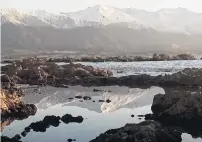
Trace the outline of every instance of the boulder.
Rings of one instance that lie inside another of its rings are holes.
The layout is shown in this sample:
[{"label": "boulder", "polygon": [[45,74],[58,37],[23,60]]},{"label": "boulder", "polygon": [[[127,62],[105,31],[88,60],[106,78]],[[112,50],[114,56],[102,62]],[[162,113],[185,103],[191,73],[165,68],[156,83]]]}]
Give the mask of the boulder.
[{"label": "boulder", "polygon": [[182,141],[181,137],[181,133],[178,131],[174,131],[176,130],[169,127],[163,127],[160,123],[152,121],[145,121],[138,124],[126,124],[124,127],[116,129],[109,130],[106,132],[102,134],[93,140],[89,141],[92,142],[180,142]]},{"label": "boulder", "polygon": [[63,116],[62,116],[61,120],[65,123],[67,124],[70,123],[74,122],[77,123],[82,123],[84,119],[83,118],[82,116],[73,117],[71,114],[67,114]]},{"label": "boulder", "polygon": [[166,89],[166,94],[159,94],[154,97],[153,102],[151,109],[152,109],[153,115],[148,116],[148,118],[151,117],[156,120],[169,124],[173,124],[179,126],[193,126],[196,130],[198,126],[199,127],[201,128],[202,124],[202,93],[201,95],[202,90],[196,88],[195,91],[173,90],[174,91],[169,90],[168,92]]},{"label": "boulder", "polygon": [[8,118],[19,119],[23,119],[29,117],[31,115],[35,115],[35,114],[37,110],[36,106],[32,104],[25,104],[25,103],[21,101],[21,94],[17,94],[20,93],[14,90],[13,90],[12,94],[7,90],[1,90],[0,96],[1,100],[1,113],[2,121],[6,120]]}]

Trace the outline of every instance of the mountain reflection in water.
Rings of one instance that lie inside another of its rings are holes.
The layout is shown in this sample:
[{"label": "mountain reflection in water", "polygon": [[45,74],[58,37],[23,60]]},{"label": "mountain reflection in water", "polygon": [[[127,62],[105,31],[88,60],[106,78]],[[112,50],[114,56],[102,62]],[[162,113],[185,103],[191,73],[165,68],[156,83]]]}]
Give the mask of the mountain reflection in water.
[{"label": "mountain reflection in water", "polygon": [[[113,86],[105,87],[90,87],[72,86],[68,88],[43,87],[37,88],[33,88],[25,89],[25,96],[23,99],[28,103],[32,103],[36,105],[38,109],[38,111],[35,116],[32,116],[24,120],[20,121],[16,120],[8,126],[4,127],[4,132],[3,130],[2,135],[12,137],[23,132],[25,128],[34,122],[41,121],[46,116],[54,115],[62,117],[65,114],[70,114],[73,116],[82,116],[85,120],[81,123],[70,123],[66,125],[62,123],[56,127],[51,127],[47,129],[45,133],[38,133],[32,131],[25,136],[27,137],[22,137],[22,141],[30,142],[41,141],[47,141],[52,142],[59,141],[63,142],[70,138],[75,138],[77,142],[87,142],[109,129],[122,127],[127,123],[138,123],[144,121],[136,115],[143,115],[151,112],[151,106],[153,99],[154,95],[161,93],[163,94],[168,91],[175,91],[180,89],[165,89],[158,87],[153,86],[153,87],[147,89],[133,88]],[[202,140],[200,138],[194,139],[188,134],[184,133],[182,136],[184,142],[191,142],[189,141],[198,142]],[[88,96],[92,98],[91,100],[86,100],[75,98],[75,96]],[[104,102],[99,102],[99,100],[107,100],[108,98],[111,102],[110,103]],[[94,92],[94,89],[101,90],[103,91]],[[130,117],[133,113],[136,117]],[[188,88],[187,90],[195,91]]]}]

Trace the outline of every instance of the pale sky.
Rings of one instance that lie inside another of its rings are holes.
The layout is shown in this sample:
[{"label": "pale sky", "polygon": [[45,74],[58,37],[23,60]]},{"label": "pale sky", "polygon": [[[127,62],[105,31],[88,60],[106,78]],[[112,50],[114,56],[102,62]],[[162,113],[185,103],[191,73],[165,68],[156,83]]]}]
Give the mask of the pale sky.
[{"label": "pale sky", "polygon": [[163,8],[175,8],[179,7],[186,8],[192,11],[198,12],[202,13],[202,0],[0,0],[0,8],[13,8],[26,9],[24,10],[31,9],[39,9],[46,10],[52,12],[71,12],[80,10],[97,5],[107,5],[114,6],[120,8],[133,8],[151,11],[155,11],[160,9]]}]

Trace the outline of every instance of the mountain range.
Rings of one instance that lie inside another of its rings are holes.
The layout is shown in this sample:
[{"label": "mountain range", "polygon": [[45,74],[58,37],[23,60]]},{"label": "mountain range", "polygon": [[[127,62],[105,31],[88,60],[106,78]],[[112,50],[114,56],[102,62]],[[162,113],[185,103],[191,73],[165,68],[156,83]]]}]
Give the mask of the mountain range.
[{"label": "mountain range", "polygon": [[68,13],[60,12],[62,13],[52,13],[42,10],[37,10],[23,11],[11,8],[3,9],[0,10],[1,19],[2,53],[12,53],[18,51],[52,51],[59,50],[66,51],[109,52],[123,52],[121,53],[132,52],[136,53],[145,52],[201,52],[202,25],[202,13],[195,13],[184,8],[168,9],[164,9],[154,12],[134,9],[130,8],[122,9],[109,6],[98,5],[80,11]]}]

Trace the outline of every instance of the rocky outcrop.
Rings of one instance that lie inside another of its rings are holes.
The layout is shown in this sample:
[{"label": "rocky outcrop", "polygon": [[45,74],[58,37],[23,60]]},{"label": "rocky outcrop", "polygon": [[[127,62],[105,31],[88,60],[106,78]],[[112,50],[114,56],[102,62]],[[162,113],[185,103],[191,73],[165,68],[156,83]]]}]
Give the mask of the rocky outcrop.
[{"label": "rocky outcrop", "polygon": [[65,79],[55,81],[59,84],[78,85],[78,84],[84,86],[104,86],[117,85],[121,86],[138,87],[143,88],[141,87],[147,88],[150,86],[155,86],[153,85],[160,86],[202,86],[202,69],[185,69],[182,71],[178,72],[171,75],[149,76],[151,75],[141,74],[143,75],[134,75],[119,77],[86,77],[85,79],[81,78]]},{"label": "rocky outcrop", "polygon": [[[60,125],[61,121],[65,123],[65,124],[74,123],[82,123],[84,119],[83,118],[82,116],[73,117],[71,114],[65,114],[65,115],[61,117],[59,116],[55,116],[53,115],[49,116],[45,116],[43,120],[31,123],[29,126],[25,127],[23,132],[20,133],[22,134],[17,134],[16,136],[9,140],[17,140],[15,139],[20,140],[22,135],[22,137],[26,137],[28,133],[32,130],[35,132],[46,132],[46,130],[52,126],[53,127],[58,127]],[[4,138],[9,139],[8,137],[4,137]]]},{"label": "rocky outcrop", "polygon": [[202,97],[201,90],[196,89],[196,91],[195,92],[185,91],[174,91],[170,92],[166,91],[166,94],[159,94],[154,97],[153,103],[151,108],[153,113],[154,114],[147,117],[151,117],[153,119],[158,120],[162,122],[176,125],[187,126],[189,125],[192,126],[202,126]]},{"label": "rocky outcrop", "polygon": [[2,142],[23,142],[19,140],[18,140],[15,138],[10,138],[5,136],[1,136],[1,138]]},{"label": "rocky outcrop", "polygon": [[20,95],[15,92],[15,91],[13,92],[9,90],[5,90],[3,88],[0,93],[1,103],[1,114],[2,122],[3,122],[9,118],[21,119],[26,118],[31,115],[34,115],[36,113],[37,109],[34,105],[30,104],[25,104],[25,103],[21,101],[21,99]]},{"label": "rocky outcrop", "polygon": [[[146,87],[155,85],[160,86],[202,86],[202,69],[192,68],[194,69],[187,68],[182,71],[175,73],[171,75],[166,75],[152,76],[144,74],[140,75],[135,75],[125,76],[117,78],[118,77],[112,77],[112,72],[108,70],[101,69],[90,66],[86,66],[81,64],[74,64],[72,63],[60,66],[54,63],[50,63],[46,60],[31,58],[32,59],[19,61],[7,66],[3,67],[2,70],[6,75],[2,76],[2,82],[3,86],[11,86],[16,83],[24,84],[39,85],[46,85],[46,84],[57,87],[67,87],[67,85],[95,86],[116,85],[133,87],[138,86],[138,87],[142,86],[146,86]],[[165,55],[165,57],[162,55],[163,58],[167,58]],[[157,58],[159,57],[154,57]]]},{"label": "rocky outcrop", "polygon": [[108,131],[102,134],[93,140],[89,141],[92,142],[181,142],[181,133],[178,131],[169,127],[163,127],[160,123],[152,121],[145,121],[138,124],[128,124],[121,128],[117,129],[108,130]]},{"label": "rocky outcrop", "polygon": [[193,56],[189,54],[181,54],[173,56],[171,56],[164,54],[158,54],[154,53],[152,57],[136,56],[114,56],[110,57],[106,56],[94,56],[76,57],[71,57],[53,58],[49,58],[48,61],[51,62],[84,62],[104,62],[108,61],[119,62],[125,62],[142,61],[161,61],[178,60],[195,60],[197,59]]},{"label": "rocky outcrop", "polygon": [[174,56],[170,59],[173,60],[196,60],[196,59],[193,55],[187,54],[181,54]]},{"label": "rocky outcrop", "polygon": [[[34,58],[30,58],[28,59],[24,59],[20,61],[16,61],[9,65],[2,67],[2,72],[7,75],[3,76],[2,84],[16,83],[23,84],[39,85],[43,85],[50,84],[48,85],[58,86],[58,85],[55,80],[61,80],[65,79],[65,80],[69,79],[73,79],[75,78],[79,79],[87,77],[107,77],[112,76],[112,72],[107,70],[102,69],[94,68],[91,66],[85,66],[81,64],[75,64],[71,63],[67,65],[60,66],[54,63],[50,63],[45,59]],[[60,87],[63,84],[59,84]]]}]

